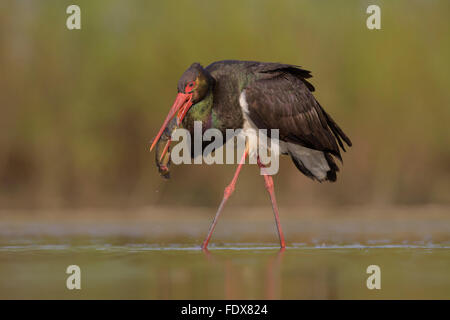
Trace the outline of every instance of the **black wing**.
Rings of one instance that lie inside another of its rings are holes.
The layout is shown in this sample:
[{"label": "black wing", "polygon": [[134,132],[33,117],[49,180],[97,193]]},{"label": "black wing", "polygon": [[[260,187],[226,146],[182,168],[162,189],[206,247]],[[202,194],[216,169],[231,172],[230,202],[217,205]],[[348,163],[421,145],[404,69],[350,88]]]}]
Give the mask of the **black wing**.
[{"label": "black wing", "polygon": [[[340,148],[345,151],[342,140],[351,147],[351,141],[328,114],[323,109],[311,93],[311,85],[304,80],[305,75],[310,77],[309,72],[289,65],[276,65],[278,67],[262,71],[266,75],[245,88],[245,94],[248,107],[248,116],[258,128],[271,129],[279,129],[279,140],[297,144],[310,149],[322,151],[331,168],[338,170],[329,153],[341,159]],[[304,173],[309,176],[306,171],[299,168]]]}]

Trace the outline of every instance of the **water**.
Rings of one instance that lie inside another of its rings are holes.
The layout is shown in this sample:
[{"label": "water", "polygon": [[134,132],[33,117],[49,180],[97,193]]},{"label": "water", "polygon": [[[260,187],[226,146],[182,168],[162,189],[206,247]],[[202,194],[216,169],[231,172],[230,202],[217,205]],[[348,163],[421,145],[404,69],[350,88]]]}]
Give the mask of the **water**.
[{"label": "water", "polygon": [[[387,299],[446,299],[450,298],[450,252],[448,247],[431,244],[425,245],[389,245],[365,246],[360,244],[339,246],[318,246],[292,245],[283,252],[266,244],[242,244],[220,247],[212,247],[208,252],[204,252],[194,245],[178,245],[162,246],[143,243],[103,244],[80,245],[42,243],[38,244],[5,245],[0,248],[0,299],[9,299],[166,299],[359,299],[364,298]],[[66,267],[75,264],[81,267],[82,274],[82,290],[66,290]],[[366,286],[366,268],[373,264],[380,266],[382,275],[381,290],[369,290]]]},{"label": "water", "polygon": [[[450,299],[450,255],[449,226],[446,216],[425,221],[413,220],[378,220],[369,224],[356,218],[328,217],[320,220],[283,219],[288,246],[283,252],[277,246],[276,235],[269,210],[268,220],[249,219],[239,216],[235,220],[226,218],[219,223],[208,252],[201,251],[199,247],[210,221],[206,218],[150,221],[127,219],[83,220],[78,216],[72,221],[56,221],[52,219],[9,219],[0,223],[0,299],[261,299]],[[81,269],[81,290],[67,290],[66,285],[68,265],[78,265]],[[381,290],[369,290],[365,284],[370,275],[365,272],[369,265],[378,265],[381,270]]]}]

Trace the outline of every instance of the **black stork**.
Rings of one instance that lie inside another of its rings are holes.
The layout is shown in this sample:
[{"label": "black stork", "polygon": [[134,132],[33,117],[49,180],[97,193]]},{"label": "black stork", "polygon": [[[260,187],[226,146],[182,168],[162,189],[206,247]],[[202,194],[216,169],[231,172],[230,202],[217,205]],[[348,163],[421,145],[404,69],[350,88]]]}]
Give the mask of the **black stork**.
[{"label": "black stork", "polygon": [[[194,121],[202,121],[203,130],[215,127],[225,134],[225,129],[279,129],[279,150],[281,154],[289,155],[300,172],[315,181],[336,181],[336,174],[339,170],[334,158],[342,161],[340,149],[345,151],[343,140],[348,146],[352,145],[351,141],[331,117],[321,106],[312,93],[316,89],[306,80],[311,77],[310,72],[297,66],[288,64],[230,60],[215,62],[204,68],[198,63],[192,64],[183,74],[178,82],[178,95],[152,145],[150,151],[162,140],[168,140],[160,159],[166,154],[170,141],[167,137],[167,128],[175,122],[193,133]],[[207,236],[202,245],[202,249],[206,249],[218,219],[226,202],[234,190],[241,169],[248,155],[255,151],[246,149],[231,182],[225,189],[223,198],[211,225]],[[280,222],[274,190],[274,184],[271,175],[262,175],[271,200],[281,248],[285,248],[285,241]],[[259,167],[265,166],[258,160]]]}]

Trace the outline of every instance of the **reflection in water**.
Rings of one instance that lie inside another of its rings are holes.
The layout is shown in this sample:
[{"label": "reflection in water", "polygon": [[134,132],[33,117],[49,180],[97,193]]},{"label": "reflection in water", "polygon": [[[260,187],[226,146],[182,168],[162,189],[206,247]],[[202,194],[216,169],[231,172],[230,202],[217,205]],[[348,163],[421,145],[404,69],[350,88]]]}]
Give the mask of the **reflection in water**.
[{"label": "reflection in water", "polygon": [[[422,248],[406,247],[400,248],[394,247],[374,248],[341,246],[337,248],[311,247],[290,247],[284,250],[268,247],[247,245],[243,247],[218,247],[202,252],[198,247],[180,246],[151,246],[146,243],[113,245],[96,244],[86,245],[43,243],[38,244],[9,244],[0,246],[0,299],[59,298],[110,299],[312,299],[397,298],[409,299],[430,298],[450,299],[450,251],[447,246]],[[82,289],[79,293],[69,292],[65,287],[65,269],[72,264],[79,265],[84,276],[82,280]],[[377,292],[366,289],[366,267],[372,264],[381,265],[383,289]]]},{"label": "reflection in water", "polygon": [[286,249],[282,247],[279,252],[275,256],[270,258],[267,264],[266,273],[266,282],[265,299],[281,299],[281,274],[280,268],[282,261],[283,256]]},{"label": "reflection in water", "polygon": [[[202,250],[207,260],[215,268],[222,268],[224,273],[224,299],[250,299],[254,297],[245,296],[243,289],[241,288],[260,284],[264,289],[264,295],[257,298],[271,300],[282,299],[282,274],[283,258],[285,254],[285,248],[281,248],[278,252],[269,255],[265,260],[263,266],[247,265],[244,267],[233,261],[233,257],[223,257],[222,261],[208,250]],[[303,296],[302,291],[310,290],[310,294],[309,298],[316,298],[337,299],[337,272],[334,266],[320,266],[303,274],[298,274],[294,277],[297,280],[298,288],[297,296]],[[257,278],[264,280],[259,283],[254,283]],[[263,276],[258,277],[260,272]]]},{"label": "reflection in water", "polygon": [[[245,299],[246,297],[242,295],[242,284],[252,285],[259,272],[256,268],[248,266],[241,268],[234,262],[232,258],[226,257],[220,260],[206,248],[202,250],[208,262],[215,268],[222,268],[224,273],[224,298],[232,300],[235,299]],[[264,299],[281,299],[281,280],[280,268],[285,248],[281,248],[276,254],[271,255],[266,259],[264,268],[263,269],[264,279],[263,283],[264,289]]]}]

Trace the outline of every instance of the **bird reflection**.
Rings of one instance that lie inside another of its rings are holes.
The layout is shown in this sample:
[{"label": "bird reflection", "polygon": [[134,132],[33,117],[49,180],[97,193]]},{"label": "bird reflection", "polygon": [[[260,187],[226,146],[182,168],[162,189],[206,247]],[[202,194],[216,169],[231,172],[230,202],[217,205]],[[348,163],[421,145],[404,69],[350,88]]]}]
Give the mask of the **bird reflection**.
[{"label": "bird reflection", "polygon": [[266,282],[265,299],[273,300],[274,299],[281,299],[281,270],[280,272],[281,267],[282,259],[284,255],[285,248],[281,248],[276,255],[270,258],[267,264],[266,271]]},{"label": "bird reflection", "polygon": [[[222,269],[224,273],[223,282],[224,299],[266,299],[270,300],[275,299],[281,299],[281,269],[285,248],[282,248],[273,255],[269,256],[266,260],[262,269],[249,264],[244,268],[234,259],[223,257],[213,254],[206,248],[202,250],[208,262],[212,264],[215,268],[218,267]],[[260,274],[263,280],[262,284],[254,279],[255,275],[258,279]],[[243,283],[249,285],[244,287],[249,290],[243,290]],[[261,284],[264,288],[258,288]],[[261,296],[261,291],[264,294]]]}]

